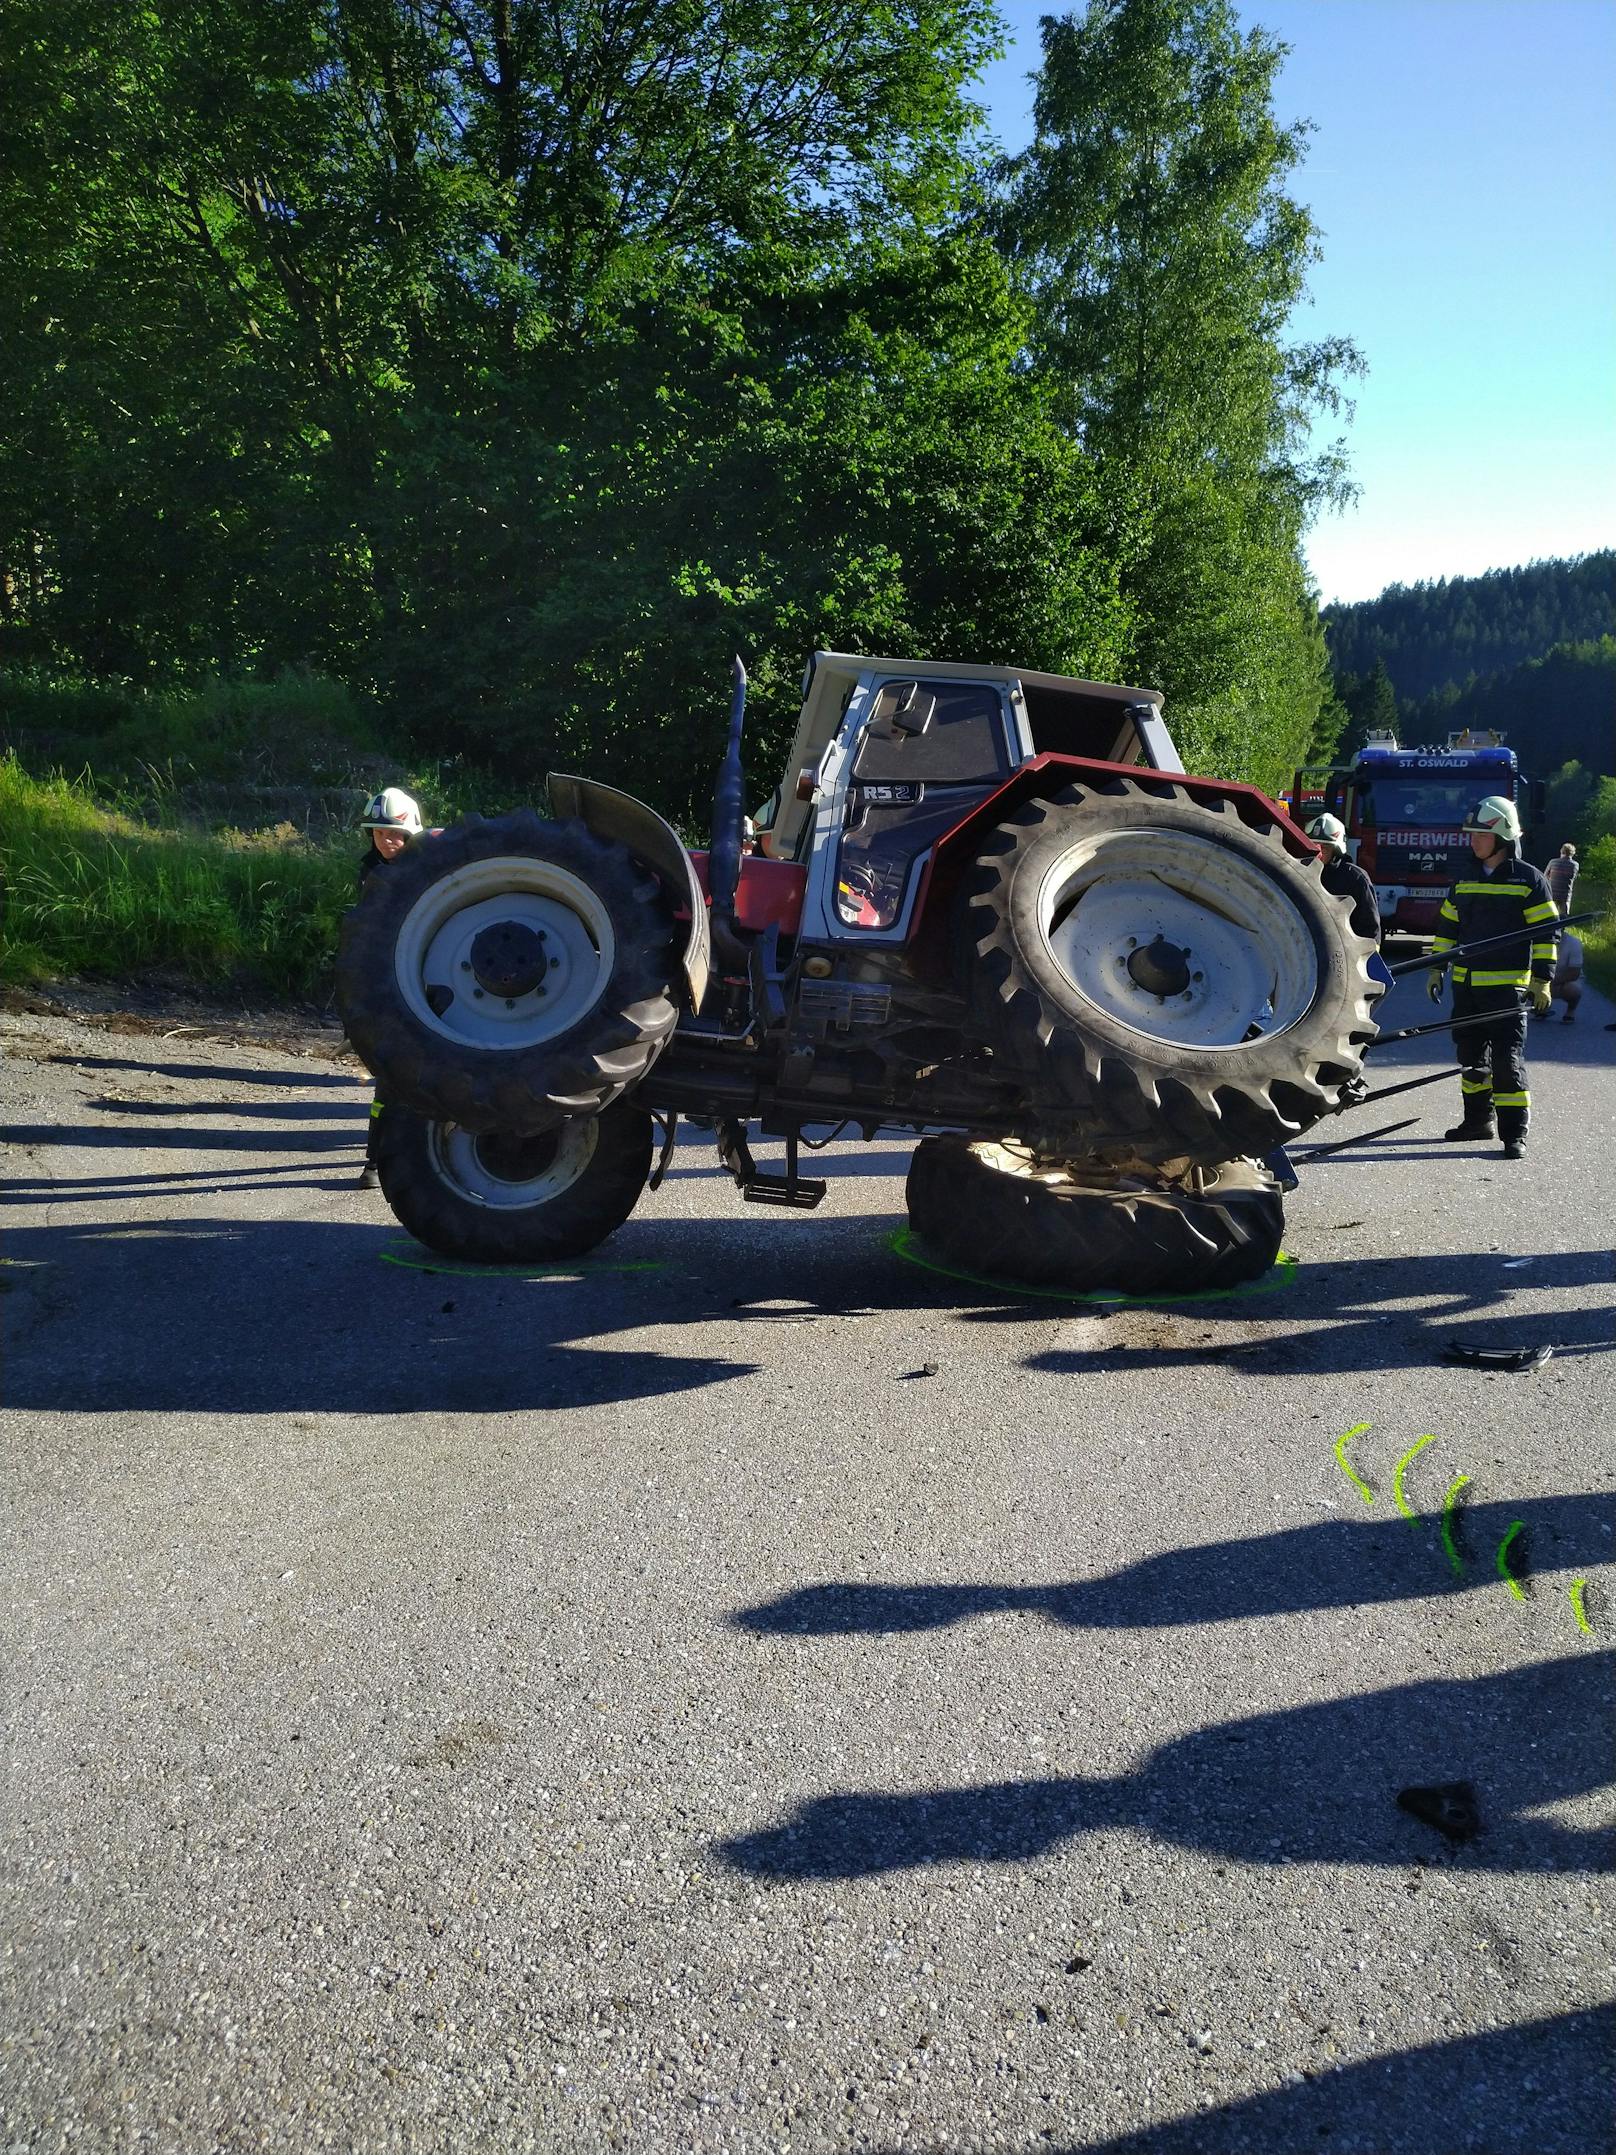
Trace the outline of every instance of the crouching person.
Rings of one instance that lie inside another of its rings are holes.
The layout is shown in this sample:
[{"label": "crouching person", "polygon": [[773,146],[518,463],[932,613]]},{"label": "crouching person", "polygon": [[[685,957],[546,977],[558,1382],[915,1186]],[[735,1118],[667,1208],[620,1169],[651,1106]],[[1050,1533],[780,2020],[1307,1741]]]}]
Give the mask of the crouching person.
[{"label": "crouching person", "polygon": [[1583,946],[1580,938],[1573,930],[1561,930],[1556,968],[1551,983],[1553,1001],[1564,1003],[1562,1022],[1571,1023],[1583,992]]}]

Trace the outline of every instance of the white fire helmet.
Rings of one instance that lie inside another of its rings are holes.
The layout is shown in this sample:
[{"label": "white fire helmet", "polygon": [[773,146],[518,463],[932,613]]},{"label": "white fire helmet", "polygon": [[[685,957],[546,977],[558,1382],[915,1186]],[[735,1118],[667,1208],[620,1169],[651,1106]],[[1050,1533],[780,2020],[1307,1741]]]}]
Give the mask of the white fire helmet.
[{"label": "white fire helmet", "polygon": [[397,787],[387,787],[367,801],[360,827],[367,830],[388,829],[401,831],[411,837],[420,835],[423,827],[419,805],[409,794]]},{"label": "white fire helmet", "polygon": [[1305,827],[1307,836],[1321,846],[1345,853],[1346,827],[1339,818],[1329,813],[1321,813],[1310,820]]},{"label": "white fire helmet", "polygon": [[1515,804],[1506,797],[1494,795],[1481,799],[1470,811],[1461,827],[1467,833],[1490,834],[1506,844],[1518,844],[1522,834],[1522,824]]}]

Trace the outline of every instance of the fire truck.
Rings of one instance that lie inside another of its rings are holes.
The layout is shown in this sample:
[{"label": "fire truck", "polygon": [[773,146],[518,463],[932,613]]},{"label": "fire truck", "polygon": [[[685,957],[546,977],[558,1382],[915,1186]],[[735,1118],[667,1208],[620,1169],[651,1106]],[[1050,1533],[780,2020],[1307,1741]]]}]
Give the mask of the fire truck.
[{"label": "fire truck", "polygon": [[1432,936],[1443,896],[1469,856],[1468,840],[1461,828],[1466,812],[1484,795],[1501,795],[1517,802],[1524,822],[1534,820],[1514,750],[1496,733],[1474,734],[1468,730],[1448,736],[1445,746],[1403,747],[1389,731],[1372,732],[1347,766],[1308,766],[1297,772],[1291,795],[1292,814],[1301,823],[1324,810],[1338,815],[1346,828],[1348,850],[1376,886],[1385,935],[1420,938]]}]

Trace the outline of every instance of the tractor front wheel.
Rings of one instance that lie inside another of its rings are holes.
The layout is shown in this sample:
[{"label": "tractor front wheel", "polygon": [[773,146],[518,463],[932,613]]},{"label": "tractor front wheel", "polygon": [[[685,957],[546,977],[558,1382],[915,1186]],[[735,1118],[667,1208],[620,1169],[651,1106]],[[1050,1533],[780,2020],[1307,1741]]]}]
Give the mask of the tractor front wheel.
[{"label": "tractor front wheel", "polygon": [[537,1136],[474,1132],[452,1122],[431,1119],[394,1105],[384,1107],[377,1125],[376,1159],[382,1190],[396,1218],[418,1241],[441,1255],[476,1263],[538,1264],[576,1259],[605,1239],[632,1211],[650,1174],[652,1119],[643,1109],[625,1101],[596,1116],[570,1119]]},{"label": "tractor front wheel", "polygon": [[1278,1259],[1283,1231],[1283,1202],[1278,1184],[1256,1160],[1242,1159],[1202,1172],[1185,1185],[1171,1184],[1145,1173],[1113,1173],[1090,1165],[1045,1159],[1018,1145],[926,1138],[914,1152],[906,1190],[911,1227],[938,1255],[979,1276],[1077,1292],[1105,1290],[1136,1295],[1224,1290],[1259,1279]]}]

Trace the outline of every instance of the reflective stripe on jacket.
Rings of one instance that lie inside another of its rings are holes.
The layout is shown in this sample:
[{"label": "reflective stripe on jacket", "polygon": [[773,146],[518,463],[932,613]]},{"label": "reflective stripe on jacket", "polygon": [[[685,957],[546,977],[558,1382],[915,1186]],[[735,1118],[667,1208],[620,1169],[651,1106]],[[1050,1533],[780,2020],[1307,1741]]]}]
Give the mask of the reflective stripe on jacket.
[{"label": "reflective stripe on jacket", "polygon": [[1432,955],[1519,929],[1519,937],[1476,953],[1473,960],[1457,960],[1450,971],[1454,984],[1481,989],[1525,989],[1533,979],[1550,980],[1554,970],[1558,911],[1541,870],[1517,858],[1509,858],[1489,877],[1478,869],[1453,885],[1441,906]]}]

